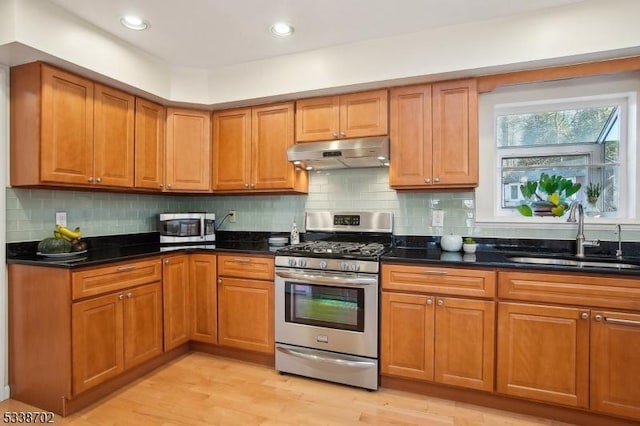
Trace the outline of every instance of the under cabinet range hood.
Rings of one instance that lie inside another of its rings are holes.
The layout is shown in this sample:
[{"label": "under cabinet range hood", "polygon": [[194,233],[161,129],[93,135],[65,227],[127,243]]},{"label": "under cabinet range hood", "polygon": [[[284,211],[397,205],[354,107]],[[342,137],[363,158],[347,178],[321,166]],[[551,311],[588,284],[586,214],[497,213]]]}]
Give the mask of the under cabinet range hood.
[{"label": "under cabinet range hood", "polygon": [[297,167],[309,170],[323,170],[345,168],[385,167],[389,165],[389,139],[386,135],[382,137],[371,137],[356,139],[347,139],[328,141],[298,143],[288,149],[287,154],[288,160],[294,163]]}]

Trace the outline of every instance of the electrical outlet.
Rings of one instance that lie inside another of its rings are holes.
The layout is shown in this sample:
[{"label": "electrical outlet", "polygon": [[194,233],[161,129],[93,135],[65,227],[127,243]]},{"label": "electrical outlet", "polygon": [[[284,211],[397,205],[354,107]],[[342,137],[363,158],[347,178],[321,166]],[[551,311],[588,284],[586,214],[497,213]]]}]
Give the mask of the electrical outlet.
[{"label": "electrical outlet", "polygon": [[60,225],[66,227],[67,225],[67,213],[65,212],[56,212],[55,215],[55,223],[56,225]]},{"label": "electrical outlet", "polygon": [[433,210],[432,221],[432,227],[443,227],[444,225],[444,214],[443,210]]},{"label": "electrical outlet", "polygon": [[229,210],[229,222],[232,223],[236,223],[237,217],[236,212],[235,210],[231,210],[230,212]]}]

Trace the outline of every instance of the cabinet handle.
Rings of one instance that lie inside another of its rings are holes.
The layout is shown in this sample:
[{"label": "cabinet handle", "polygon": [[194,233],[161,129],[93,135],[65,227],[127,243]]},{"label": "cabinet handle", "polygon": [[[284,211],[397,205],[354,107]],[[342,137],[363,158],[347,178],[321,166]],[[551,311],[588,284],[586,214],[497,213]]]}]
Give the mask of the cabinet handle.
[{"label": "cabinet handle", "polygon": [[164,262],[165,264],[169,264],[169,259],[165,259]]},{"label": "cabinet handle", "polygon": [[252,182],[250,185],[251,188],[254,188],[255,186],[254,182],[253,184]]},{"label": "cabinet handle", "polygon": [[235,258],[234,261],[240,263],[250,263],[252,262],[251,259],[239,258]]},{"label": "cabinet handle", "polygon": [[117,268],[118,273],[119,272],[123,272],[132,270],[136,269],[136,266],[134,265],[127,265],[125,266],[121,266]]},{"label": "cabinet handle", "polygon": [[163,186],[163,184],[161,183],[159,183],[159,188],[162,188]]},{"label": "cabinet handle", "polygon": [[619,325],[635,326],[640,327],[640,321],[634,320],[621,319],[615,318],[611,318],[605,317],[604,320],[608,323]]},{"label": "cabinet handle", "polygon": [[431,183],[431,179],[430,178],[426,178],[424,179],[425,183]]},{"label": "cabinet handle", "polygon": [[96,180],[97,183],[101,183],[102,180],[101,177],[97,177]]},{"label": "cabinet handle", "polygon": [[121,300],[125,299],[124,298],[124,293],[123,295],[122,293],[118,295],[118,299]]},{"label": "cabinet handle", "polygon": [[439,306],[443,306],[444,304],[444,300],[442,299],[438,299],[437,304]]},{"label": "cabinet handle", "polygon": [[338,138],[338,133],[337,132],[333,132],[333,136],[334,138]]},{"label": "cabinet handle", "polygon": [[246,182],[244,185],[245,188],[248,188],[249,186],[248,182],[247,184]]},{"label": "cabinet handle", "polygon": [[582,312],[580,316],[583,320],[589,319],[589,313],[587,312]]},{"label": "cabinet handle", "polygon": [[433,304],[433,300],[430,298],[428,298],[426,302],[427,305],[431,305]]},{"label": "cabinet handle", "polygon": [[440,181],[438,177],[436,177],[435,179],[434,177],[434,182],[437,183]]},{"label": "cabinet handle", "polygon": [[221,284],[222,284],[223,280],[222,279],[218,279],[218,283]]},{"label": "cabinet handle", "polygon": [[341,131],[340,134],[340,136],[345,137],[346,135],[347,134],[343,131]]},{"label": "cabinet handle", "polygon": [[93,182],[93,177],[88,177],[88,182],[91,183]]},{"label": "cabinet handle", "polygon": [[603,320],[603,316],[599,314],[598,314],[594,316],[595,321],[601,321]]},{"label": "cabinet handle", "polygon": [[167,186],[167,188],[171,189],[172,188],[172,184],[170,183],[168,183]]},{"label": "cabinet handle", "polygon": [[132,292],[130,292],[126,294],[127,298],[132,298]]},{"label": "cabinet handle", "polygon": [[448,273],[447,271],[429,270],[425,270],[421,272],[423,273],[421,274],[430,275],[447,275]]}]

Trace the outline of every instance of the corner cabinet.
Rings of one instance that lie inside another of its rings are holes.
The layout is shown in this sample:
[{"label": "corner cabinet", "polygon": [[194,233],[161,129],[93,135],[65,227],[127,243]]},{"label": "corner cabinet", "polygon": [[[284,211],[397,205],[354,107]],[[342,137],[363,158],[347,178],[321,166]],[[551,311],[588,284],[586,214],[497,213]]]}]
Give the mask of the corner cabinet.
[{"label": "corner cabinet", "polygon": [[385,375],[440,383],[487,391],[493,391],[494,359],[495,301],[491,300],[475,300],[463,296],[491,298],[495,295],[496,272],[477,269],[460,269],[413,265],[383,263],[381,275],[382,284],[381,311],[381,373]]},{"label": "corner cabinet", "polygon": [[171,108],[167,108],[165,159],[165,191],[188,192],[209,192],[211,188],[211,121],[210,112],[201,110]]},{"label": "corner cabinet", "polygon": [[191,254],[189,257],[189,278],[191,325],[190,338],[195,341],[213,344],[217,344],[218,340],[217,329],[217,287],[216,282],[217,270],[216,255],[208,254]]},{"label": "corner cabinet", "polygon": [[213,112],[213,190],[217,192],[308,192],[308,179],[306,171],[298,170],[287,160],[287,149],[294,144],[294,103],[283,103],[270,105]]},{"label": "corner cabinet", "polygon": [[125,188],[132,188],[134,176],[134,106],[135,98],[131,95],[41,63],[36,62],[11,68],[11,186],[71,186]]},{"label": "corner cabinet", "polygon": [[388,91],[384,89],[374,91],[362,92],[344,95],[305,99],[296,102],[296,142],[324,141],[336,139],[386,135],[388,131]]},{"label": "corner cabinet", "polygon": [[272,257],[264,257],[241,255],[219,254],[218,259],[218,313],[219,345],[269,354],[274,354],[274,262]]},{"label": "corner cabinet", "polygon": [[181,345],[188,342],[190,339],[191,328],[190,323],[190,297],[189,280],[190,276],[189,255],[176,255],[162,258],[163,311],[164,315],[164,350],[168,351]]},{"label": "corner cabinet", "polygon": [[476,80],[469,79],[425,85],[401,87],[390,90],[390,187],[397,189],[445,189],[472,188],[478,185],[478,113]]}]

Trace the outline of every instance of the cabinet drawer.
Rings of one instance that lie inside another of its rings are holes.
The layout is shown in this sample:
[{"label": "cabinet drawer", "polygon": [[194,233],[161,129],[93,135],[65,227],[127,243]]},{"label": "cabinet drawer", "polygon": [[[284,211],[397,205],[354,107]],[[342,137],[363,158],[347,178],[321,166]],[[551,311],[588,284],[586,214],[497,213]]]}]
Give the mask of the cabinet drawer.
[{"label": "cabinet drawer", "polygon": [[72,297],[74,300],[86,297],[119,290],[129,287],[162,280],[161,279],[162,275],[161,259],[154,259],[152,260],[129,262],[122,262],[104,267],[79,271],[72,274]]},{"label": "cabinet drawer", "polygon": [[274,262],[273,258],[238,255],[231,255],[223,254],[218,256],[218,275],[223,276],[229,276],[245,278],[250,278],[268,280],[274,280]]},{"label": "cabinet drawer", "polygon": [[640,280],[632,278],[623,278],[612,276],[599,276],[575,274],[559,274],[524,272],[499,272],[498,294],[500,298],[539,302],[559,303],[630,309],[636,310],[640,309]]},{"label": "cabinet drawer", "polygon": [[430,266],[426,264],[421,266],[415,265],[383,264],[381,276],[383,290],[396,290],[435,294],[444,294],[480,297],[494,297],[496,288],[496,272],[491,270],[471,269],[462,269]]}]

